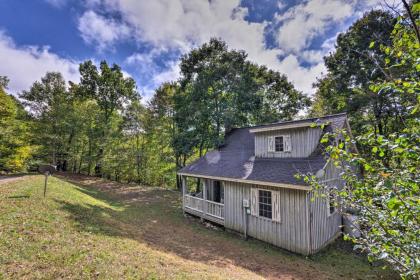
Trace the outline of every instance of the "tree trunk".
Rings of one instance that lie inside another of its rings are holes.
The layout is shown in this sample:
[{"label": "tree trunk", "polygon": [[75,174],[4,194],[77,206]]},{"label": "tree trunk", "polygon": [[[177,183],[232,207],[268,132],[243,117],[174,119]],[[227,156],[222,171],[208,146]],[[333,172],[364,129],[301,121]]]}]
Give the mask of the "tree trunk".
[{"label": "tree trunk", "polygon": [[76,158],[73,162],[72,173],[76,173],[77,171],[77,160]]},{"label": "tree trunk", "polygon": [[178,175],[176,177],[176,184],[177,190],[182,191],[182,177]]},{"label": "tree trunk", "polygon": [[82,155],[79,162],[78,170],[78,174],[82,173],[81,172],[82,165],[83,159]]},{"label": "tree trunk", "polygon": [[[90,139],[89,138],[89,142],[88,147],[89,145],[88,152],[88,173],[89,177],[91,175],[92,163],[92,144]],[[79,170],[80,172],[80,169]]]},{"label": "tree trunk", "polygon": [[[417,38],[419,44],[420,42],[420,32],[418,27],[416,23],[416,21],[412,13],[408,3],[407,4],[406,0],[400,0],[402,1],[405,8],[408,14],[414,30]],[[414,0],[413,3],[415,2]]]},{"label": "tree trunk", "polygon": [[136,136],[136,166],[137,178],[138,182],[140,180],[141,170],[141,162],[140,141],[138,133]]},{"label": "tree trunk", "polygon": [[197,178],[196,185],[196,193],[199,193],[201,188],[200,189],[200,185],[201,181],[200,178]]}]

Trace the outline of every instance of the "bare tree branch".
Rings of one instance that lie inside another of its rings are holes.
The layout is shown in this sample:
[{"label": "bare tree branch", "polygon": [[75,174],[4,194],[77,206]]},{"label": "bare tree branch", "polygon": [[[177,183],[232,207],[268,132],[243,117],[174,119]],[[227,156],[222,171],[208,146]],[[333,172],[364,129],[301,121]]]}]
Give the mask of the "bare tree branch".
[{"label": "bare tree branch", "polygon": [[[387,8],[395,13],[396,15],[401,16],[402,16],[400,12],[400,4],[402,3],[396,4],[394,0],[392,4],[387,3],[389,2],[385,0],[383,2],[383,3],[386,7]],[[381,5],[384,9],[385,11],[385,9],[382,4],[381,2]]]},{"label": "bare tree branch", "polygon": [[416,34],[418,42],[420,43],[420,32],[413,15],[409,6],[406,0],[401,0],[409,16],[411,22]]}]

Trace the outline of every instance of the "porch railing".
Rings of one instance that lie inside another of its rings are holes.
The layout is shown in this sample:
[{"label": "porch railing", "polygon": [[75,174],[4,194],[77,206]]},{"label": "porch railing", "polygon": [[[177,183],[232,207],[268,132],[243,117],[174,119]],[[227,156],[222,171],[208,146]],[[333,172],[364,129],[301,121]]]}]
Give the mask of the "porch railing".
[{"label": "porch railing", "polygon": [[192,196],[187,194],[188,195],[184,195],[184,207],[201,213],[203,216],[206,215],[220,219],[224,220],[224,204],[215,202],[213,201],[206,200],[202,198]]},{"label": "porch railing", "polygon": [[204,199],[197,197],[196,197],[189,195],[184,195],[184,206],[188,208],[192,209],[199,212],[203,212],[203,203]]},{"label": "porch railing", "polygon": [[206,204],[205,211],[206,209],[206,214],[212,216],[219,218],[224,219],[224,204],[206,200],[205,202]]}]

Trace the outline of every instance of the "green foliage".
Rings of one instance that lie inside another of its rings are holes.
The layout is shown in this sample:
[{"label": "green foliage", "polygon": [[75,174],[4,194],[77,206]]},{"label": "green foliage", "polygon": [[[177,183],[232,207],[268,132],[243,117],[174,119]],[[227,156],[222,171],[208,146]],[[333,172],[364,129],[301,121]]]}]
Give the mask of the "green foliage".
[{"label": "green foliage", "polygon": [[275,122],[282,120],[290,120],[294,118],[299,111],[305,109],[310,104],[310,100],[300,92],[295,89],[292,83],[288,81],[286,76],[276,71],[270,70],[263,66],[252,65],[252,68],[254,68],[256,73],[253,79],[257,81],[257,86],[258,90],[257,93],[261,106],[256,108],[251,117],[251,124],[257,124]]},{"label": "green foliage", "polygon": [[[379,259],[384,261],[401,273],[402,278],[410,278],[417,279],[420,275],[420,261],[419,257],[420,249],[420,178],[419,174],[420,166],[420,121],[419,117],[420,95],[419,79],[420,47],[415,33],[407,19],[400,17],[392,33],[392,46],[387,46],[377,42],[369,44],[371,48],[379,48],[383,53],[385,64],[384,68],[389,78],[369,83],[369,91],[377,95],[387,96],[400,107],[394,116],[395,124],[388,122],[388,135],[379,134],[377,128],[368,125],[365,133],[356,138],[361,153],[356,153],[354,149],[350,149],[355,143],[345,131],[333,135],[325,134],[322,141],[327,144],[329,137],[337,138],[340,133],[344,139],[345,145],[331,145],[327,149],[330,159],[341,171],[346,183],[346,187],[342,189],[331,189],[313,176],[307,176],[305,180],[311,184],[315,191],[322,193],[327,190],[336,193],[337,199],[337,206],[345,213],[351,212],[357,214],[357,219],[355,224],[363,235],[359,238],[352,238],[358,248],[366,251],[371,260]],[[362,172],[355,172],[358,168]]]},{"label": "green foliage", "polygon": [[[367,252],[370,260],[383,260],[400,272],[403,277],[414,278],[420,276],[419,246],[420,242],[420,177],[418,171],[420,167],[420,122],[416,120],[415,127],[405,130],[403,134],[392,134],[388,137],[374,137],[373,133],[357,137],[358,144],[371,152],[361,155],[343,147],[350,147],[354,144],[346,132],[341,132],[345,140],[345,145],[330,146],[327,150],[331,157],[332,162],[341,170],[343,178],[346,182],[346,187],[342,189],[331,189],[312,176],[307,176],[306,179],[317,193],[322,193],[327,190],[334,193],[339,198],[336,206],[345,213],[355,213],[358,217],[354,224],[362,234],[360,238],[350,238],[357,244],[357,248]],[[324,139],[335,135],[326,134]],[[354,171],[360,169],[362,174]]]},{"label": "green foliage", "polygon": [[69,120],[69,115],[72,111],[72,97],[66,89],[66,83],[61,74],[56,72],[49,72],[41,80],[34,83],[28,91],[24,91],[19,97],[23,100],[23,104],[27,106],[34,121],[31,128],[34,136],[33,140],[35,144],[41,146],[40,154],[47,157],[47,161],[55,163],[59,157],[67,153],[68,146],[67,142],[72,130],[72,124]]},{"label": "green foliage", "polygon": [[356,134],[366,131],[364,127],[368,123],[380,134],[387,134],[392,131],[395,124],[393,116],[403,114],[400,110],[399,100],[395,100],[392,94],[383,92],[379,93],[372,90],[371,84],[392,79],[387,62],[390,59],[381,47],[390,47],[392,43],[391,34],[397,19],[390,13],[379,10],[375,10],[366,14],[352,25],[347,31],[338,36],[335,51],[323,59],[328,70],[327,74],[315,84],[317,90],[311,114],[315,116],[323,114],[336,113],[346,111],[349,115],[352,127]]},{"label": "green foliage", "polygon": [[12,96],[7,94],[4,89],[7,87],[8,79],[5,77],[0,77],[0,159],[0,171],[11,172],[18,172],[25,171],[34,150],[34,147],[30,145],[28,124],[26,113],[20,103]]},{"label": "green foliage", "polygon": [[168,185],[175,186],[176,179],[175,172],[181,166],[179,153],[174,149],[173,142],[178,132],[175,123],[174,116],[175,112],[174,103],[174,97],[180,86],[175,83],[165,83],[156,90],[154,95],[148,104],[144,120],[144,126],[145,138],[143,151],[149,165],[148,171],[145,175],[148,181],[158,185]]},{"label": "green foliage", "polygon": [[180,131],[177,135],[174,144],[175,149],[181,154],[192,154],[196,148],[199,152],[199,156],[207,150],[215,147],[223,143],[224,134],[234,127],[244,126],[259,123],[291,119],[300,110],[308,106],[308,99],[301,93],[297,91],[284,75],[249,62],[245,51],[229,50],[225,42],[217,39],[213,39],[182,57],[180,68],[181,70],[180,89],[175,96],[175,122]]},{"label": "green foliage", "polygon": [[92,61],[87,61],[79,65],[80,67],[81,81],[77,93],[83,98],[90,98],[96,100],[104,115],[104,120],[107,124],[113,113],[116,110],[122,109],[124,102],[128,102],[137,96],[135,82],[132,78],[125,78],[119,66],[115,64],[111,67],[104,61],[101,62],[99,71]]}]

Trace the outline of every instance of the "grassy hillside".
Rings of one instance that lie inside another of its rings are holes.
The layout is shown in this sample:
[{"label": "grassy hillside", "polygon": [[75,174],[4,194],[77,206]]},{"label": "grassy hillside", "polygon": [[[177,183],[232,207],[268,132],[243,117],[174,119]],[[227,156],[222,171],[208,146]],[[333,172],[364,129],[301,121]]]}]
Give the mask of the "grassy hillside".
[{"label": "grassy hillside", "polygon": [[337,245],[312,258],[306,258],[289,253],[255,240],[245,241],[220,229],[200,224],[196,219],[183,217],[178,193],[162,189],[132,186],[125,186],[86,177],[60,178],[50,177],[46,200],[42,196],[43,176],[29,176],[19,180],[0,183],[0,279],[41,278],[115,279],[119,278],[138,279],[253,279],[264,278],[299,279],[391,279],[391,273],[371,266],[361,257],[351,254]]}]

